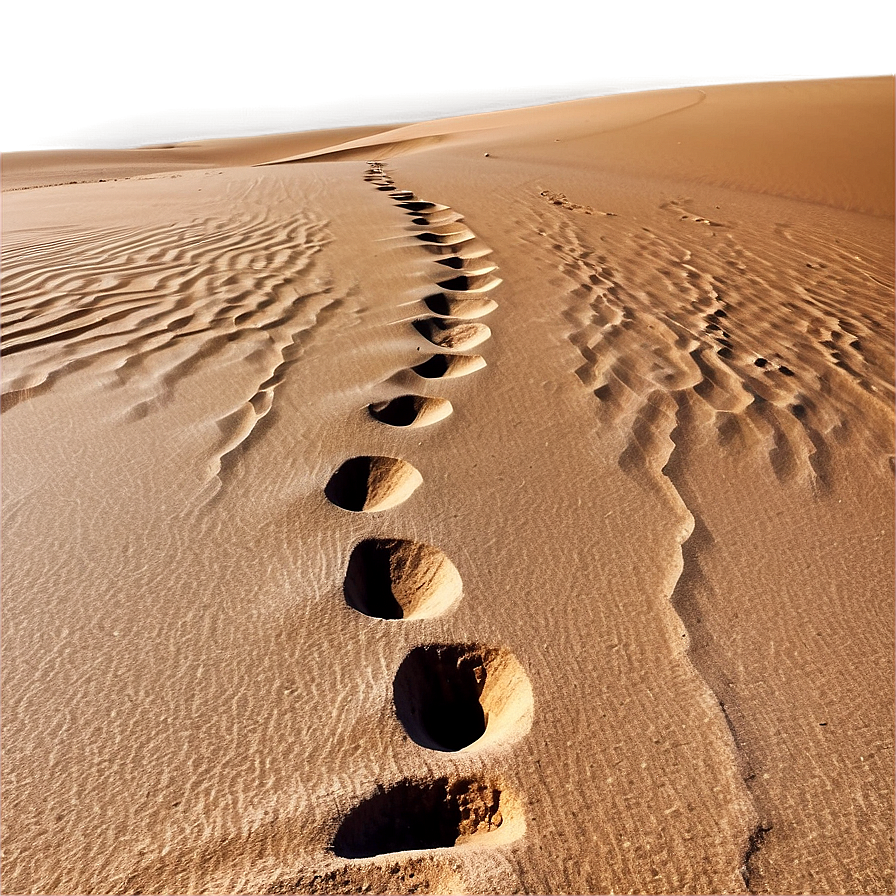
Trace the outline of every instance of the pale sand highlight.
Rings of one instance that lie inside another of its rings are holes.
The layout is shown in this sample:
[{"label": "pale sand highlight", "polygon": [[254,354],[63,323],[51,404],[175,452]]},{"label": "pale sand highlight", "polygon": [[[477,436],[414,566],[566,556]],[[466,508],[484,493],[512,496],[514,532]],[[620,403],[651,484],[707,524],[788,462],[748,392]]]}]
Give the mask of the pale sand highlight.
[{"label": "pale sand highlight", "polygon": [[107,152],[15,154],[3,158],[3,891],[37,893],[677,893],[893,893],[894,80],[886,78],[656,91],[410,125]]}]

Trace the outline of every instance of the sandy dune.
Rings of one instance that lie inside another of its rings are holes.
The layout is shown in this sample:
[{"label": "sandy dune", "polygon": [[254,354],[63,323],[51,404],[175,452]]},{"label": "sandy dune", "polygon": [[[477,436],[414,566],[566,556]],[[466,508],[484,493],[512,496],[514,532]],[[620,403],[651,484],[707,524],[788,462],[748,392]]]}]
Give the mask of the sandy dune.
[{"label": "sandy dune", "polygon": [[894,493],[893,78],[684,89],[613,97],[402,126],[101,153],[16,154],[3,158],[3,893],[893,893]]}]

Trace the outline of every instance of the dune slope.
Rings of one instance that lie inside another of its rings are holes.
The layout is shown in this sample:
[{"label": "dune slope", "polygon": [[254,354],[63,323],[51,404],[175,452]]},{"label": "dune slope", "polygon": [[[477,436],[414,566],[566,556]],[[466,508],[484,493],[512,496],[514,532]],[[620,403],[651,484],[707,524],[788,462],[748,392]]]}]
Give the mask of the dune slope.
[{"label": "dune slope", "polygon": [[[102,159],[22,163],[3,198],[3,892],[45,893],[571,893],[893,892],[893,79],[667,90],[318,138],[192,147],[187,170],[182,148],[156,149],[150,166],[103,183],[90,181]],[[68,165],[78,183],[37,188]]]}]

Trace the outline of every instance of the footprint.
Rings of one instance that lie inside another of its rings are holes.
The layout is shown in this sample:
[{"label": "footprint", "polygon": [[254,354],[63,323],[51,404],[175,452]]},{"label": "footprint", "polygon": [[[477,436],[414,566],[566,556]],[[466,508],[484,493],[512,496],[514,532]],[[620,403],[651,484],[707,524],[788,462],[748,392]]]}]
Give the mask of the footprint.
[{"label": "footprint", "polygon": [[435,854],[420,853],[398,857],[394,861],[357,863],[343,858],[341,867],[327,867],[326,859],[294,870],[286,877],[272,880],[262,892],[287,896],[309,896],[343,894],[354,896],[362,894],[467,894],[473,891],[450,854]]},{"label": "footprint", "polygon": [[533,706],[533,693],[528,676],[516,658],[507,650],[470,644],[420,645],[409,652],[398,669],[393,684],[393,695],[396,715],[410,738],[417,744],[431,750],[454,752],[499,741],[515,740],[527,733],[531,725]]},{"label": "footprint", "polygon": [[392,198],[396,200],[403,201],[409,201],[416,200],[416,196],[412,191],[397,190],[393,192]]},{"label": "footprint", "polygon": [[413,326],[422,336],[435,345],[450,350],[460,351],[472,348],[490,339],[491,331],[489,327],[482,323],[465,322],[453,324],[438,318],[426,318],[414,322]]},{"label": "footprint", "polygon": [[444,613],[461,598],[462,581],[456,568],[443,552],[432,546],[407,540],[371,538],[360,542],[354,549],[350,557],[344,582],[344,596],[349,606],[365,615],[382,619],[413,619],[433,617]]},{"label": "footprint", "polygon": [[493,289],[503,281],[489,272],[479,274],[466,273],[444,280],[436,282],[439,287],[448,291],[484,293]]},{"label": "footprint", "polygon": [[412,367],[411,369],[420,376],[427,379],[450,378],[456,378],[470,374],[487,366],[485,359],[477,355],[434,355],[426,361]]},{"label": "footprint", "polygon": [[387,401],[374,403],[368,405],[368,411],[373,418],[388,425],[396,427],[418,428],[434,424],[453,413],[453,407],[448,399],[413,395],[403,395]]},{"label": "footprint", "polygon": [[480,842],[496,845],[516,840],[525,832],[525,815],[519,800],[497,783],[473,778],[453,778],[445,776],[429,781],[406,779],[385,788],[379,786],[376,792],[354,808],[344,817],[333,839],[332,848],[337,856],[350,859],[365,858],[396,852],[445,848]]},{"label": "footprint", "polygon": [[423,300],[429,310],[436,314],[466,320],[478,319],[492,312],[498,307],[498,303],[491,299],[485,298],[464,298],[450,297],[440,293],[428,297]]},{"label": "footprint", "polygon": [[468,275],[477,275],[491,273],[497,270],[497,265],[487,262],[484,256],[480,255],[468,256],[452,255],[434,260],[436,263],[455,270],[459,270]]},{"label": "footprint", "polygon": [[410,464],[397,458],[378,456],[362,456],[347,459],[332,476],[325,488],[326,497],[335,505],[352,512],[374,512],[388,509],[405,502],[423,481],[420,472]]},{"label": "footprint", "polygon": [[466,225],[458,223],[452,223],[430,227],[425,231],[415,234],[418,239],[424,242],[452,246],[474,239],[476,235]]},{"label": "footprint", "polygon": [[431,213],[451,210],[449,206],[422,200],[400,202],[399,207],[415,213]]}]

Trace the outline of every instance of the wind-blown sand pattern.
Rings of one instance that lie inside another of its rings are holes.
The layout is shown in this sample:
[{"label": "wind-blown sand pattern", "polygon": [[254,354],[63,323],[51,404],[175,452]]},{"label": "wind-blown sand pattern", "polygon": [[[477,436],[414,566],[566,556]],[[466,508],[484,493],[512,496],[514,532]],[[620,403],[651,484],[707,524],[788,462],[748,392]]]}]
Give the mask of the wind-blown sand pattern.
[{"label": "wind-blown sand pattern", "polygon": [[24,154],[4,157],[2,353],[3,492],[3,892],[54,893],[893,893],[894,498],[893,78],[666,90],[387,128],[223,141],[110,153]]}]

